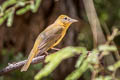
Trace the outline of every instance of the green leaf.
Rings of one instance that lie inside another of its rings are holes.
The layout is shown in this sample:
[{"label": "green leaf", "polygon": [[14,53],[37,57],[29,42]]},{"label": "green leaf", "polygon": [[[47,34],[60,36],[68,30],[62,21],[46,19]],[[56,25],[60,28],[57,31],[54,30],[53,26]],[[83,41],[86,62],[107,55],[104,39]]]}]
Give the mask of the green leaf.
[{"label": "green leaf", "polygon": [[76,80],[89,68],[88,65],[89,65],[88,60],[85,60],[83,64],[80,66],[82,67],[80,67],[75,70],[69,75],[67,76],[65,80]]},{"label": "green leaf", "polygon": [[37,12],[38,9],[42,0],[35,0],[35,4],[31,4],[32,9],[31,7],[32,12],[35,12],[33,13]]},{"label": "green leaf", "polygon": [[97,48],[101,51],[117,51],[117,50],[116,46],[104,45],[102,45]]},{"label": "green leaf", "polygon": [[115,64],[108,67],[108,68],[110,71],[114,71],[118,69],[120,66],[120,59],[119,61],[115,63]]},{"label": "green leaf", "polygon": [[86,57],[88,52],[86,51],[88,50],[84,49],[83,52],[80,57],[79,57],[75,66],[77,68],[79,68],[83,61]]},{"label": "green leaf", "polygon": [[17,10],[16,14],[19,15],[21,15],[25,13],[31,9],[30,5],[25,6],[24,8]]},{"label": "green leaf", "polygon": [[16,4],[20,6],[25,6],[25,2],[20,1]]},{"label": "green leaf", "polygon": [[0,17],[3,16],[4,12],[3,14],[3,10],[1,6],[0,7]]},{"label": "green leaf", "polygon": [[14,15],[14,8],[8,15],[7,26],[10,27],[12,26]]},{"label": "green leaf", "polygon": [[5,1],[2,5],[3,12],[8,6],[9,6],[14,4],[18,1],[16,0],[9,0]]},{"label": "green leaf", "polygon": [[95,79],[96,80],[113,80],[111,76],[100,76]]},{"label": "green leaf", "polygon": [[89,63],[94,64],[98,64],[99,63],[98,59],[99,51],[95,49],[90,53],[89,52],[88,58],[87,58]]},{"label": "green leaf", "polygon": [[2,25],[7,18],[9,14],[8,13],[7,11],[6,14],[0,18],[0,25]]}]

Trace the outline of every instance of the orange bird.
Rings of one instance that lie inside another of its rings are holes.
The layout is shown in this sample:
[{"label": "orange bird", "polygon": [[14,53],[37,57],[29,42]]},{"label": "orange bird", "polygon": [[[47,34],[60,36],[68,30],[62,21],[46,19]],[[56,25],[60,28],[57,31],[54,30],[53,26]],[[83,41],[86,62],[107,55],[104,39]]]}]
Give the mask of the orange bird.
[{"label": "orange bird", "polygon": [[40,33],[36,40],[34,45],[31,51],[27,61],[23,67],[22,67],[21,71],[27,71],[28,67],[29,67],[31,62],[33,58],[37,56],[38,54],[40,55],[44,53],[50,49],[54,48],[57,44],[59,44],[61,40],[62,40],[65,35],[67,30],[72,23],[77,22],[77,20],[71,18],[65,15],[60,15],[54,23],[47,27],[44,31]]}]

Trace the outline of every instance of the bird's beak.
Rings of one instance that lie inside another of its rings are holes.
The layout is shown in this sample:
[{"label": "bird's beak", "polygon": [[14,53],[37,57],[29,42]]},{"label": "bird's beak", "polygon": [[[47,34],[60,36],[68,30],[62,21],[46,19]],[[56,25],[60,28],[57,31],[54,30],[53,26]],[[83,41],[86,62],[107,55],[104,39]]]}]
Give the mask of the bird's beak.
[{"label": "bird's beak", "polygon": [[79,21],[75,19],[70,19],[71,24],[72,23],[77,22]]}]

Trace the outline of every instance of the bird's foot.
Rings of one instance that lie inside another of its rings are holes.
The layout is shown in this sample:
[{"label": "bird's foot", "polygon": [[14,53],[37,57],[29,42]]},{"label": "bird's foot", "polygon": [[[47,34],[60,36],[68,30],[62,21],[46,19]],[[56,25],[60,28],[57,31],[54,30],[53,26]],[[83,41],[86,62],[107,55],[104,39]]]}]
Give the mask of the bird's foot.
[{"label": "bird's foot", "polygon": [[45,52],[44,52],[46,56],[49,54],[46,50]]},{"label": "bird's foot", "polygon": [[55,48],[50,48],[57,51],[59,51],[61,49]]}]

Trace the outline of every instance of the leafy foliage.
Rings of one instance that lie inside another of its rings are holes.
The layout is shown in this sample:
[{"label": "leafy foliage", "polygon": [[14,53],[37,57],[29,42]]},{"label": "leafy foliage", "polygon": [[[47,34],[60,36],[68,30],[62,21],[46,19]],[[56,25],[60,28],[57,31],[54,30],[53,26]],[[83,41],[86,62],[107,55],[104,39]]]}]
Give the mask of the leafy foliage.
[{"label": "leafy foliage", "polygon": [[[65,80],[77,80],[82,75],[89,69],[92,71],[90,72],[94,72],[98,73],[102,72],[102,70],[100,65],[100,63],[101,65],[100,60],[103,56],[108,55],[112,52],[110,51],[114,52],[118,49],[114,46],[102,45],[97,49],[93,49],[95,50],[88,52],[90,51],[85,50],[87,49],[83,47],[68,47],[61,50],[57,52],[46,57],[45,62],[49,63],[35,76],[35,80],[40,80],[44,77],[47,76],[52,73],[52,72],[60,63],[62,61],[67,58],[68,58],[72,57],[76,55],[76,53],[79,54],[81,53],[81,56],[79,57],[77,62],[75,66],[76,68],[72,73],[67,76]],[[95,74],[97,75],[93,78],[96,80],[109,80],[113,79],[112,75],[105,76],[101,74],[102,75]],[[120,67],[119,64],[119,62],[118,62],[114,65],[117,65],[117,68]],[[114,67],[112,66],[110,66],[110,69]],[[93,75],[93,74],[94,73],[90,74]],[[102,54],[101,52],[102,50]]]},{"label": "leafy foliage", "polygon": [[[12,26],[14,16],[15,12],[17,15],[21,15],[31,10],[33,13],[37,12],[38,9],[41,2],[41,0],[29,1],[31,0],[27,1],[29,0],[8,0],[4,2],[0,7],[0,25],[2,25],[5,20],[8,19],[7,21],[7,25],[8,27]],[[19,8],[21,9],[18,9]]]},{"label": "leafy foliage", "polygon": [[41,78],[46,76],[50,74],[60,63],[61,61],[67,58],[69,58],[75,55],[75,53],[83,53],[81,52],[85,50],[85,48],[77,47],[76,48],[72,47],[68,47],[66,48],[65,48],[59,51],[54,54],[52,54],[46,57],[46,58],[45,62],[49,62],[39,73],[35,76],[35,80],[41,79]]}]

